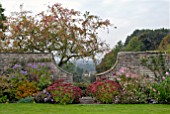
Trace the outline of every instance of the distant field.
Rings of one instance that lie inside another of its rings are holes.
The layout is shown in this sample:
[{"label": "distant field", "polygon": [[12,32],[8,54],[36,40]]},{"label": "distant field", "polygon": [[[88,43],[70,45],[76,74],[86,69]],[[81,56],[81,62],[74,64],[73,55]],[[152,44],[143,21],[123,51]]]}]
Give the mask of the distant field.
[{"label": "distant field", "polygon": [[47,104],[23,104],[19,103],[21,104],[0,104],[0,114],[170,114],[170,105],[166,105],[154,104],[155,105],[147,104],[110,104],[88,105],[75,104],[73,105],[65,105]]}]

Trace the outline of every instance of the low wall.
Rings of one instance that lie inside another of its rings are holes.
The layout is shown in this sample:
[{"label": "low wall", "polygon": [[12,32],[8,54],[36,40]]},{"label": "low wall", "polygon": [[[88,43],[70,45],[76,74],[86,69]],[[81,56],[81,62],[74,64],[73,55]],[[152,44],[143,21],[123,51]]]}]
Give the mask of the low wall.
[{"label": "low wall", "polygon": [[2,73],[6,69],[10,67],[11,67],[12,64],[16,62],[33,63],[43,63],[49,66],[53,67],[54,71],[55,75],[56,73],[56,78],[60,79],[63,78],[68,82],[73,82],[73,74],[69,73],[65,71],[59,67],[57,65],[54,59],[54,56],[50,53],[42,53],[44,54],[40,53],[0,53],[0,73]]},{"label": "low wall", "polygon": [[[112,75],[117,72],[120,68],[125,67],[129,68],[135,73],[142,75],[147,75],[151,77],[155,77],[154,76],[153,72],[146,67],[141,64],[141,59],[145,57],[155,56],[161,53],[157,52],[119,52],[117,58],[116,62],[112,68],[104,72],[97,74],[96,75],[96,79],[105,78],[110,79],[114,76]],[[165,53],[164,55],[166,60],[167,66],[169,66],[170,68],[170,60],[169,56]]]}]

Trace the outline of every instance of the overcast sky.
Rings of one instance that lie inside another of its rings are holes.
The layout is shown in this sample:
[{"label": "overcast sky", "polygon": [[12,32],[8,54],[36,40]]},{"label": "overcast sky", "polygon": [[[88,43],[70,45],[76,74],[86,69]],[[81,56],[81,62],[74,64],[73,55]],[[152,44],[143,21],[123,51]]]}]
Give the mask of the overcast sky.
[{"label": "overcast sky", "polygon": [[47,5],[51,5],[57,2],[62,4],[64,8],[65,7],[70,9],[74,9],[83,12],[88,11],[92,14],[100,16],[100,18],[105,19],[109,19],[113,25],[117,26],[117,29],[114,29],[114,27],[110,27],[108,35],[106,31],[102,31],[99,35],[102,39],[109,43],[111,48],[120,40],[124,42],[127,36],[133,33],[134,30],[139,29],[153,29],[166,28],[170,28],[170,0],[0,0],[0,2],[5,10],[5,14],[10,16],[10,12],[17,11],[19,11],[19,6],[20,4],[24,4],[24,9],[26,10],[30,10],[35,14],[36,14],[47,9]]}]

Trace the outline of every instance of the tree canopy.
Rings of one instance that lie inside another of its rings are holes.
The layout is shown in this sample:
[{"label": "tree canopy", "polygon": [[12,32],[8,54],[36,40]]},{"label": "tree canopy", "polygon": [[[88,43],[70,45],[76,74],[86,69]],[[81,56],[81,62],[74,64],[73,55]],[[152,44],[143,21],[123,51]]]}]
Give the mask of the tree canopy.
[{"label": "tree canopy", "polygon": [[122,50],[123,46],[123,44],[120,40],[116,45],[111,51],[107,53],[101,61],[101,63],[96,66],[96,70],[98,73],[101,72],[105,71],[109,69],[113,66],[116,61],[117,56],[118,52]]},{"label": "tree canopy", "polygon": [[170,52],[170,33],[164,37],[160,43],[159,48],[159,50],[164,51]]},{"label": "tree canopy", "polygon": [[29,12],[23,10],[21,5],[21,11],[16,13],[12,16],[8,18],[9,29],[8,30],[8,34],[5,38],[0,40],[1,44],[1,52],[37,52],[46,53],[46,52],[50,53],[54,52],[60,59],[58,65],[61,66],[66,63],[72,58],[77,59],[87,57],[91,57],[94,61],[96,53],[102,53],[108,49],[108,45],[98,37],[98,29],[102,28],[107,30],[111,24],[109,20],[103,20],[97,16],[93,15],[86,11],[83,15],[81,12],[70,9],[64,8],[58,3],[48,7],[47,11],[44,11],[34,16],[29,15]]},{"label": "tree canopy", "polygon": [[[153,50],[157,50],[159,46],[161,41],[162,41],[163,37],[165,37],[169,32],[169,30],[167,29],[161,28],[163,29],[157,29],[153,30],[147,29],[139,30],[135,30],[131,35],[127,37],[124,45],[124,50],[131,51],[140,51]],[[137,42],[138,46],[136,44]],[[134,46],[135,45],[137,46]]]},{"label": "tree canopy", "polygon": [[6,20],[6,16],[4,14],[5,9],[1,7],[3,6],[0,4],[0,38],[4,37],[3,31],[4,32],[6,28],[4,25],[4,24]]}]

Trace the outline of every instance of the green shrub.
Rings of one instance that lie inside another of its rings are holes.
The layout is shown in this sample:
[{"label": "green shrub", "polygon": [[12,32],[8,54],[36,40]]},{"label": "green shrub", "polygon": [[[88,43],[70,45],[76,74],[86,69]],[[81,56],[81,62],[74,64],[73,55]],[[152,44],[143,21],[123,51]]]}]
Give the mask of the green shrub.
[{"label": "green shrub", "polygon": [[28,97],[20,99],[18,102],[19,103],[33,103],[34,102],[34,98],[32,96],[28,96]]},{"label": "green shrub", "polygon": [[18,99],[15,98],[15,94],[17,90],[16,89],[18,85],[14,80],[11,79],[14,78],[6,75],[1,75],[0,78],[0,97],[3,101],[6,100],[4,101],[14,102]]},{"label": "green shrub", "polygon": [[28,73],[28,80],[37,82],[37,86],[38,86],[40,90],[42,90],[46,88],[51,84],[52,84],[53,79],[54,77],[54,73],[53,68],[50,67],[45,65],[45,64],[42,63],[42,64],[29,63],[25,68]]},{"label": "green shrub", "polygon": [[0,103],[8,103],[9,101],[7,98],[6,94],[5,96],[1,96],[0,99]]},{"label": "green shrub", "polygon": [[151,92],[152,93],[151,97],[155,99],[155,101],[156,99],[158,103],[169,104],[170,104],[170,77],[166,77],[163,81],[159,83],[155,83],[152,87]]}]

